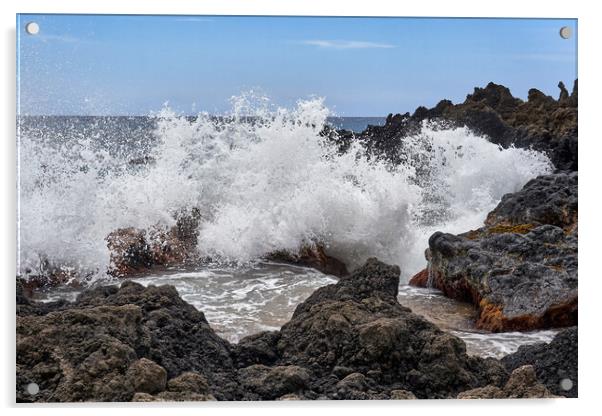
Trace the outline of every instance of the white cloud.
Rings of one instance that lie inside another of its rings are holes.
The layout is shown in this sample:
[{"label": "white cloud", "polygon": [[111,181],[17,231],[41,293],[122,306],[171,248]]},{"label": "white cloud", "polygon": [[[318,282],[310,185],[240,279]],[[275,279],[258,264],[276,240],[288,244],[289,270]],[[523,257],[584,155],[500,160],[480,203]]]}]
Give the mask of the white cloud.
[{"label": "white cloud", "polygon": [[301,42],[302,44],[320,47],[320,48],[339,49],[376,49],[393,48],[397,46],[391,44],[363,41],[339,40],[306,40]]}]

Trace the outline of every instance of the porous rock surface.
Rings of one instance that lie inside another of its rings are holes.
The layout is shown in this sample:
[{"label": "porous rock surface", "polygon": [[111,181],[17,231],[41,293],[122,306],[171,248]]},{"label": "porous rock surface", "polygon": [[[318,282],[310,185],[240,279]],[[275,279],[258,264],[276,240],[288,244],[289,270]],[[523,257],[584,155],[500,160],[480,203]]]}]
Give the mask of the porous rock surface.
[{"label": "porous rock surface", "polygon": [[483,88],[476,87],[472,94],[468,95],[463,103],[454,104],[448,99],[441,100],[434,108],[418,107],[413,114],[389,114],[383,126],[370,126],[362,132],[357,134],[343,130],[335,131],[327,127],[322,134],[336,144],[341,151],[346,151],[354,140],[359,140],[371,154],[385,159],[397,164],[403,159],[404,139],[421,132],[423,121],[435,121],[440,127],[466,127],[478,134],[503,147],[513,146],[523,148],[530,148],[545,152],[558,170],[573,171],[578,170],[578,84],[576,79],[570,95],[562,81],[558,85],[560,92],[558,100],[548,96],[536,89],[529,89],[527,101],[514,97],[507,87],[491,82]]},{"label": "porous rock surface", "polygon": [[[468,356],[462,340],[439,329],[397,302],[399,269],[370,258],[365,265],[336,283],[319,289],[297,308],[291,320],[279,331],[261,333],[245,338],[238,344],[232,345],[215,334],[202,313],[182,300],[172,286],[145,287],[130,281],[114,286],[100,287],[82,292],[76,301],[41,305],[31,300],[21,291],[17,298],[17,401],[155,401],[204,400],[391,399],[456,397],[460,392],[488,385],[502,386],[507,378],[507,371],[498,360]],[[37,395],[28,395],[26,385],[36,382],[41,389]]]},{"label": "porous rock surface", "polygon": [[541,176],[528,182],[521,191],[504,196],[498,206],[489,214],[484,227],[459,235],[437,232],[430,237],[427,255],[430,270],[421,272],[411,280],[411,284],[423,286],[430,273],[433,285],[449,297],[474,303],[479,309],[478,327],[492,331],[526,330],[577,325],[578,298],[577,249],[578,238],[577,215],[577,172]]},{"label": "porous rock surface", "polygon": [[502,358],[502,362],[508,371],[512,371],[521,366],[529,364],[533,366],[538,378],[552,394],[569,397],[578,397],[578,331],[577,326],[560,331],[550,343],[541,343],[521,346],[517,351]]}]

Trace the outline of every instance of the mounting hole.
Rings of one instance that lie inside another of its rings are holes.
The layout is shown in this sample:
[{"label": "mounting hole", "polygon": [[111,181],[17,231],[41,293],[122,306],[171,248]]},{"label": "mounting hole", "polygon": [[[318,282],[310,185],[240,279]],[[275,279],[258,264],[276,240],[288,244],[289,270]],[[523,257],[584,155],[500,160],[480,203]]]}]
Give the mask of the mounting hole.
[{"label": "mounting hole", "polygon": [[28,394],[33,396],[38,394],[40,390],[39,385],[36,383],[30,383],[26,386],[26,390]]},{"label": "mounting hole", "polygon": [[565,39],[569,39],[571,37],[572,33],[572,32],[571,28],[567,26],[562,26],[559,32],[561,38]]},{"label": "mounting hole", "polygon": [[569,391],[573,388],[573,384],[572,380],[568,378],[565,378],[560,381],[560,388],[565,391]]},{"label": "mounting hole", "polygon": [[25,29],[28,34],[32,35],[36,35],[38,34],[40,29],[39,25],[35,22],[30,22],[26,24]]}]

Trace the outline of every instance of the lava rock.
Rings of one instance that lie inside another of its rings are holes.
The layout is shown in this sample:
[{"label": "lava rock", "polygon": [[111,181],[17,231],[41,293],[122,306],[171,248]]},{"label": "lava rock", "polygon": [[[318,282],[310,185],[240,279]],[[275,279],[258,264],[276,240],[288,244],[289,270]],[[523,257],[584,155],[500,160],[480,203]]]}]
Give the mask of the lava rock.
[{"label": "lava rock", "polygon": [[[140,359],[148,359],[165,369],[168,378],[172,378],[189,371],[195,371],[206,378],[210,392],[220,399],[239,399],[240,395],[229,343],[215,334],[201,312],[182,300],[173,286],[147,287],[127,280],[120,287],[108,286],[84,291],[74,303],[58,304],[53,307],[32,305],[21,311],[17,318],[17,388],[19,401],[130,401],[137,388],[127,369]],[[37,396],[28,396],[21,387],[33,381],[41,387]]]},{"label": "lava rock", "polygon": [[[235,347],[216,335],[200,312],[182,300],[173,286],[147,287],[127,280],[120,286],[107,286],[84,290],[73,303],[40,304],[29,299],[23,291],[19,291],[20,307],[17,312],[17,401],[157,401],[319,399],[381,399],[411,397],[409,392],[420,398],[454,397],[463,391],[488,385],[500,386],[506,381],[508,372],[497,360],[467,356],[464,341],[444,332],[398,303],[399,268],[370,258],[365,265],[336,283],[319,289],[296,309],[292,319],[279,331],[261,333],[244,339]],[[39,395],[29,395],[25,388],[30,382],[40,385]]]},{"label": "lava rock", "polygon": [[261,399],[268,400],[272,400],[284,395],[299,392],[303,390],[307,387],[310,377],[308,371],[303,368],[296,366],[279,366],[269,367],[258,364],[243,368],[238,371],[240,381],[243,387],[259,395]]},{"label": "lava rock", "polygon": [[577,253],[578,239],[577,216],[577,172],[541,176],[527,183],[521,191],[504,196],[501,202],[488,216],[485,227],[459,235],[437,232],[430,237],[427,255],[430,271],[423,271],[410,282],[421,286],[428,280],[448,297],[474,303],[479,309],[477,327],[491,331],[525,330],[576,325],[578,306],[578,262]]},{"label": "lava rock", "polygon": [[458,399],[496,399],[519,398],[553,398],[558,397],[553,394],[542,384],[538,381],[533,367],[529,365],[525,365],[517,368],[512,373],[505,386],[501,388],[492,385],[463,392],[458,395]]},{"label": "lava rock", "polygon": [[543,343],[521,346],[517,351],[502,358],[502,362],[508,371],[512,371],[523,365],[533,365],[539,381],[543,383],[553,394],[568,397],[578,397],[578,331],[576,326],[562,331],[556,335],[550,343]]},{"label": "lava rock", "polygon": [[151,394],[155,394],[165,390],[167,381],[167,374],[164,368],[160,366],[151,360],[145,358],[141,358],[130,365],[126,373],[126,375],[132,384],[135,391],[138,392]]},{"label": "lava rock", "polygon": [[369,126],[362,132],[354,136],[345,131],[338,135],[330,131],[324,133],[325,137],[337,145],[341,151],[346,151],[354,139],[364,145],[368,154],[398,165],[404,158],[404,138],[420,133],[424,120],[436,121],[441,127],[466,127],[478,134],[488,137],[490,141],[505,147],[511,146],[539,150],[547,153],[555,167],[559,170],[576,171],[578,167],[578,136],[577,79],[570,95],[562,82],[558,85],[560,90],[558,101],[536,89],[529,90],[527,101],[515,98],[507,87],[491,82],[484,88],[476,87],[473,93],[468,95],[463,103],[455,104],[448,100],[442,100],[434,108],[418,107],[413,114],[388,114],[384,126]]},{"label": "lava rock", "polygon": [[108,248],[110,252],[110,266],[108,273],[116,277],[127,277],[151,270],[156,267],[161,267],[186,264],[199,258],[196,248],[198,236],[198,227],[200,219],[200,212],[197,208],[189,212],[181,212],[175,215],[176,223],[173,227],[166,227],[157,225],[145,230],[130,227],[118,229],[110,233],[106,238]]},{"label": "lava rock", "polygon": [[324,273],[339,277],[347,275],[348,271],[346,265],[341,261],[331,256],[327,255],[322,245],[305,245],[296,253],[291,253],[287,251],[279,251],[268,254],[265,258],[268,260],[298,265],[306,267],[311,267]]},{"label": "lava rock", "polygon": [[493,211],[488,214],[485,224],[490,226],[498,224],[508,225],[529,224],[548,224],[565,229],[569,229],[577,224],[578,204],[578,172],[574,172],[540,176],[527,182],[520,191],[504,195],[501,201]]},{"label": "lava rock", "polygon": [[319,288],[304,302],[297,307],[291,320],[281,328],[278,344],[279,364],[297,365],[309,369],[319,379],[311,387],[331,398],[341,398],[337,387],[341,368],[348,368],[354,373],[369,375],[366,379],[366,383],[374,382],[374,393],[369,398],[383,398],[377,395],[400,389],[412,391],[417,397],[440,398],[454,396],[468,386],[483,385],[504,380],[506,373],[496,362],[468,356],[463,341],[456,337],[441,331],[435,326],[398,303],[399,267],[387,265],[375,259],[369,259],[366,264],[348,276],[342,278],[335,284]]}]

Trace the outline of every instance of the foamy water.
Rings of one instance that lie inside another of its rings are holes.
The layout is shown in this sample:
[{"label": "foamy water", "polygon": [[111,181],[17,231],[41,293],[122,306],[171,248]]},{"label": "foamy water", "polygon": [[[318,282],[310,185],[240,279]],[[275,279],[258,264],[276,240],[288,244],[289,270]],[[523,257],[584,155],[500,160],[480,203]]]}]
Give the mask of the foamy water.
[{"label": "foamy water", "polygon": [[[222,265],[140,278],[143,284],[174,284],[185,299],[203,311],[218,333],[233,341],[260,330],[276,329],[289,319],[295,307],[318,287],[333,282],[332,278],[312,270],[256,262],[266,254],[279,250],[297,251],[303,245],[319,242],[328,254],[344,261],[351,270],[373,256],[402,268],[402,283],[425,266],[424,253],[429,235],[438,230],[455,233],[477,228],[505,193],[517,191],[531,178],[552,171],[548,157],[538,152],[516,148],[502,149],[465,129],[441,129],[426,123],[418,136],[405,138],[401,150],[403,163],[395,167],[365,155],[363,147],[356,143],[342,156],[320,134],[330,112],[320,99],[299,102],[294,109],[272,108],[266,100],[243,96],[233,100],[232,114],[220,120],[201,113],[194,121],[165,109],[154,117],[155,128],[149,136],[120,131],[126,140],[118,147],[113,142],[112,124],[85,124],[83,129],[68,126],[42,134],[35,128],[19,129],[19,226],[18,271],[25,276],[52,267],[72,270],[89,284],[101,284],[108,278],[109,256],[105,238],[110,232],[123,227],[173,226],[175,213],[200,209],[198,251]],[[423,292],[401,285],[400,302],[466,340],[470,352],[496,356],[515,349],[519,344],[550,339],[553,333],[544,331],[532,334],[482,334],[470,328],[472,309],[431,292]],[[57,289],[44,295],[46,299],[73,296],[72,292]],[[142,155],[153,161],[147,165],[132,165],[127,162]]]},{"label": "foamy water", "polygon": [[[321,273],[313,269],[269,262],[259,262],[242,266],[210,266],[195,270],[174,270],[132,279],[146,286],[169,284],[175,286],[182,298],[204,313],[212,328],[222,337],[232,342],[237,342],[243,337],[263,331],[275,331],[290,320],[296,307],[320,287],[337,282],[335,278]],[[472,305],[455,301],[445,297],[437,290],[412,287],[402,284],[399,289],[398,302],[442,328],[463,339],[469,354],[497,358],[516,351],[520,345],[551,341],[557,331],[553,330],[526,332],[490,333],[474,329],[476,311]],[[60,287],[36,294],[38,300],[49,301],[60,299],[74,300],[80,291],[67,287]]]},{"label": "foamy water", "polygon": [[[458,232],[477,227],[505,193],[516,191],[529,179],[552,170],[548,158],[539,152],[512,148],[504,150],[465,129],[442,130],[426,125],[420,135],[405,139],[402,150],[406,161],[397,167],[365,157],[362,146],[355,144],[348,153],[340,155],[319,135],[330,113],[321,100],[300,101],[295,109],[273,109],[263,101],[243,96],[233,101],[232,115],[218,120],[202,113],[194,122],[167,109],[156,115],[156,128],[146,142],[110,151],[97,146],[104,134],[93,125],[87,133],[70,138],[68,128],[58,136],[33,140],[26,130],[20,136],[19,179],[19,271],[38,270],[42,262],[104,277],[110,259],[105,239],[111,231],[123,227],[173,226],[175,213],[199,207],[202,216],[198,245],[201,254],[243,264],[276,250],[297,250],[301,245],[321,242],[329,255],[339,258],[353,268],[372,256],[400,266],[405,279],[424,266],[423,252],[429,235],[436,230]],[[126,163],[152,141],[150,155],[155,162],[134,169]],[[250,115],[256,122],[247,122]]]}]

